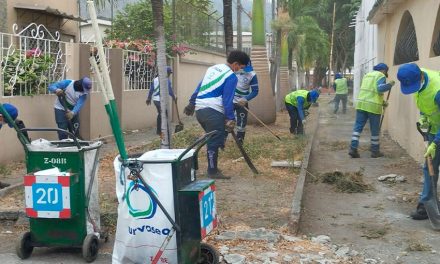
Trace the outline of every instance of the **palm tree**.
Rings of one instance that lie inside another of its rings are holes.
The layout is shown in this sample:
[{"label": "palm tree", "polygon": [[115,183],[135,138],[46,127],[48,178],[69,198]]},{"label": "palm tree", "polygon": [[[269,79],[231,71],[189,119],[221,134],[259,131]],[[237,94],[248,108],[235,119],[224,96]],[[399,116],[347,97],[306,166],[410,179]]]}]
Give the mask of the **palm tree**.
[{"label": "palm tree", "polygon": [[[276,116],[276,110],[274,96],[274,92],[271,85],[269,70],[269,62],[265,45],[265,39],[264,12],[265,0],[253,0],[252,35],[252,45],[251,58],[254,69],[257,73],[259,84],[259,94],[255,99],[250,102],[250,106],[252,109],[261,120],[266,123],[271,123],[275,122]],[[251,123],[257,120],[250,119]]]},{"label": "palm tree", "polygon": [[161,148],[170,148],[171,143],[170,130],[170,125],[168,117],[168,108],[167,104],[168,98],[168,87],[166,65],[166,56],[165,33],[164,27],[163,4],[163,0],[151,0],[153,14],[155,14],[153,19],[155,31],[156,44],[157,50],[157,64],[159,77],[160,93],[161,117],[162,119],[161,126]]},{"label": "palm tree", "polygon": [[233,48],[233,30],[232,9],[232,0],[223,0],[223,10],[224,30],[225,43],[226,57],[229,53]]}]

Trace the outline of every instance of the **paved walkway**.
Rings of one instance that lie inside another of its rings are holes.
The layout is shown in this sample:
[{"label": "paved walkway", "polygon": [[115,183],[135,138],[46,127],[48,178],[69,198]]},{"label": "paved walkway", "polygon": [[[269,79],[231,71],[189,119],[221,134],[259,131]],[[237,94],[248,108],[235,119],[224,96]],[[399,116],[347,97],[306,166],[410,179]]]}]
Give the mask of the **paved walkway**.
[{"label": "paved walkway", "polygon": [[[385,136],[381,138],[381,148],[386,157],[375,159],[370,158],[369,145],[370,132],[367,128],[361,135],[360,159],[351,159],[348,155],[348,147],[354,122],[355,110],[351,107],[346,115],[340,114],[334,115],[332,109],[334,105],[328,103],[332,96],[323,95],[320,99],[320,115],[318,131],[316,135],[312,150],[308,176],[304,194],[304,209],[301,219],[300,231],[305,234],[328,234],[332,239],[332,243],[345,244],[376,259],[380,259],[385,263],[439,263],[440,233],[433,231],[428,220],[424,221],[415,221],[407,216],[416,206],[418,194],[421,190],[421,172],[420,165],[407,155],[405,151],[397,144]],[[336,192],[331,185],[312,181],[312,174],[317,177],[320,173],[336,171],[347,172],[353,172],[364,168],[364,181],[372,185],[375,191],[351,194]],[[392,173],[405,176],[408,181],[401,183],[384,183],[377,180],[379,176]]]}]

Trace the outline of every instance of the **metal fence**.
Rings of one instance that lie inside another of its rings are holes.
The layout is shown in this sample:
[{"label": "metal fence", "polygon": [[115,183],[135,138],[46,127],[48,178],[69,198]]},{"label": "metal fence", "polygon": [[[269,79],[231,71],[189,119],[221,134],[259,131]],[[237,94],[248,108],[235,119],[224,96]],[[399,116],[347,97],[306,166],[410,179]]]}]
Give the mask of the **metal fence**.
[{"label": "metal fence", "polygon": [[1,95],[6,97],[17,96],[39,95],[48,93],[47,87],[51,83],[64,79],[68,69],[66,62],[66,43],[59,40],[60,36],[59,32],[51,32],[43,25],[39,25],[32,23],[18,32],[18,26],[14,23],[13,30],[14,34],[0,33],[0,61],[1,63],[0,80]]},{"label": "metal fence", "polygon": [[124,50],[123,53],[124,62],[122,71],[123,70],[125,78],[125,84],[124,91],[141,90],[146,90],[150,88],[152,82],[156,75],[156,67],[152,65],[154,64],[154,60],[152,60],[151,56],[145,53],[136,51]]}]

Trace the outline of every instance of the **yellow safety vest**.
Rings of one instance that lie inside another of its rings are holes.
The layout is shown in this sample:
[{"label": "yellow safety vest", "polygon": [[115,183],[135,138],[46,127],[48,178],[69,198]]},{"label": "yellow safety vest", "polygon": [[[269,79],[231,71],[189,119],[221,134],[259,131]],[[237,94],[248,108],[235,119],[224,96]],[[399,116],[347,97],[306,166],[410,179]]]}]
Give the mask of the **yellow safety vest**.
[{"label": "yellow safety vest", "polygon": [[430,133],[435,135],[440,128],[440,114],[439,107],[434,100],[437,93],[440,89],[440,73],[437,71],[433,71],[421,68],[422,72],[425,72],[428,76],[428,80],[425,80],[425,82],[428,81],[428,85],[422,91],[414,93],[414,98],[417,106],[419,109],[428,119],[429,124],[432,126]]},{"label": "yellow safety vest", "polygon": [[382,78],[386,76],[380,71],[373,71],[368,73],[363,77],[361,86],[359,94],[357,100],[356,109],[365,111],[370,113],[379,114],[383,114],[383,94],[378,92],[377,87],[378,89],[377,82]]},{"label": "yellow safety vest", "polygon": [[304,99],[304,103],[303,107],[304,109],[308,109],[312,103],[307,101],[307,96],[309,92],[308,90],[297,90],[286,95],[285,100],[285,102],[294,106],[297,107],[297,98],[299,97],[303,97]]},{"label": "yellow safety vest", "polygon": [[348,89],[347,80],[346,78],[339,78],[334,81],[336,86],[336,94],[346,94],[348,93]]}]

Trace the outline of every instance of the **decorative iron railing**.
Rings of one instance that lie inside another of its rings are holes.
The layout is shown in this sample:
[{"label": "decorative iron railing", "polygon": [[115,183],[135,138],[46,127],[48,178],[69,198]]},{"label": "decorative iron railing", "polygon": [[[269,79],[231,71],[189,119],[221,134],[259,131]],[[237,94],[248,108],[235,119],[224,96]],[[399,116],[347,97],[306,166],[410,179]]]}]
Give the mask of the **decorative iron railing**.
[{"label": "decorative iron railing", "polygon": [[149,89],[156,75],[156,71],[155,62],[153,57],[146,53],[141,52],[137,51],[124,50],[123,53],[124,62],[123,64],[123,68],[125,84],[124,89],[125,91],[140,90],[145,90]]}]

